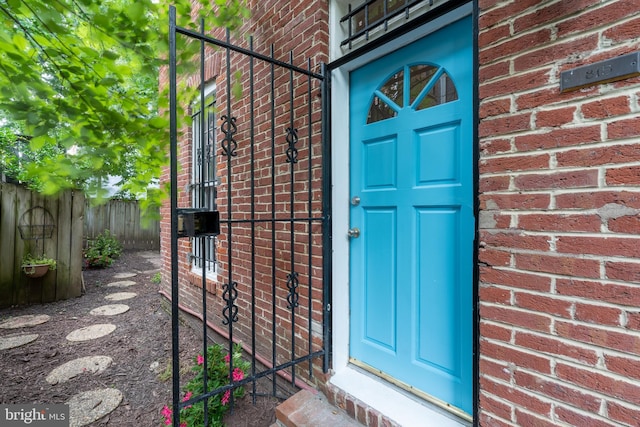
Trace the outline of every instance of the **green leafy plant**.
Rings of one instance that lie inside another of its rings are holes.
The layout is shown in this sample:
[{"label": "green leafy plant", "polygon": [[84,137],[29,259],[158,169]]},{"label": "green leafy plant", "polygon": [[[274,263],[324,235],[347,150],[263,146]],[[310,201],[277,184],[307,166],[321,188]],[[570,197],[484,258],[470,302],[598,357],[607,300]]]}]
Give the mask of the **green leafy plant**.
[{"label": "green leafy plant", "polygon": [[35,265],[48,265],[50,270],[55,270],[57,266],[56,260],[51,258],[46,257],[46,255],[40,256],[35,256],[28,254],[23,257],[22,263],[21,267],[27,267]]},{"label": "green leafy plant", "polygon": [[[250,363],[242,359],[242,347],[238,344],[234,345],[231,356],[222,345],[215,344],[207,347],[207,392],[234,382],[240,381],[244,378],[250,367]],[[243,397],[245,392],[244,387],[238,387],[216,395],[208,399],[208,415],[209,425],[213,427],[223,427],[222,418],[229,408],[228,404],[232,393],[234,398]],[[195,364],[192,369],[197,373],[187,384],[184,389],[183,403],[204,393],[204,356],[200,354],[194,358]],[[204,402],[202,401],[185,407],[180,410],[180,427],[194,427],[204,425]],[[165,425],[171,425],[173,412],[166,404],[161,411]],[[230,364],[232,360],[233,369],[230,373]]]},{"label": "green leafy plant", "polygon": [[[159,89],[159,73],[168,56],[168,8],[170,3],[177,7],[178,25],[198,28],[200,21],[191,12],[197,12],[212,27],[238,28],[249,13],[242,0],[174,0],[170,2],[151,0],[40,0],[18,1],[0,1],[0,121],[13,124],[27,136],[30,153],[44,154],[36,161],[17,163],[11,145],[4,152],[0,143],[0,156],[8,155],[6,168],[20,174],[16,179],[37,184],[39,189],[47,194],[53,194],[64,188],[80,189],[103,198],[107,196],[102,184],[111,176],[122,177],[122,187],[134,194],[146,194],[145,202],[151,207],[158,205],[166,192],[149,186],[157,182],[168,162],[168,97],[168,86]],[[178,37],[181,69],[188,68],[197,45]]]},{"label": "green leafy plant", "polygon": [[101,268],[108,267],[121,255],[122,249],[121,243],[113,236],[109,230],[105,230],[102,234],[100,234],[94,239],[90,241],[88,247],[85,251],[84,256],[86,266],[92,268]]},{"label": "green leafy plant", "polygon": [[157,285],[161,283],[161,274],[158,272],[154,274],[154,275],[151,279],[151,281],[152,283]]},{"label": "green leafy plant", "polygon": [[29,254],[24,257],[21,267],[23,271],[28,277],[33,279],[43,277],[48,271],[56,269],[57,265],[56,261],[43,255],[39,257]]},{"label": "green leafy plant", "polygon": [[41,165],[45,158],[54,156],[64,151],[62,148],[53,143],[44,144],[39,150],[32,150],[29,143],[29,138],[15,133],[15,130],[6,125],[0,128],[0,172],[4,174],[13,181],[26,183],[32,189],[37,190],[41,189],[41,183],[37,177],[27,177],[27,166],[32,164]]}]

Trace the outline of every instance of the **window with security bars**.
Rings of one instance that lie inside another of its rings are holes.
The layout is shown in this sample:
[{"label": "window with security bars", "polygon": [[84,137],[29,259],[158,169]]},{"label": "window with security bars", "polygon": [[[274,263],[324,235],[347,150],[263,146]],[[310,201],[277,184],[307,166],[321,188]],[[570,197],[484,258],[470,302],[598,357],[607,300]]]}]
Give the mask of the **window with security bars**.
[{"label": "window with security bars", "polygon": [[343,49],[357,48],[381,36],[390,30],[395,29],[426,14],[434,15],[464,2],[464,0],[360,0],[354,8],[349,2],[347,12],[340,20],[345,36],[341,44]]},{"label": "window with security bars", "polygon": [[[215,104],[214,87],[205,90],[205,101],[203,105],[199,102],[193,106],[192,123],[192,147],[193,151],[192,178],[191,186],[192,192],[192,208],[206,208],[211,211],[216,209],[216,160],[215,151],[216,145],[215,130]],[[216,241],[214,236],[192,238],[192,268],[194,272],[201,274],[205,269],[207,275],[214,274],[216,270]]]}]

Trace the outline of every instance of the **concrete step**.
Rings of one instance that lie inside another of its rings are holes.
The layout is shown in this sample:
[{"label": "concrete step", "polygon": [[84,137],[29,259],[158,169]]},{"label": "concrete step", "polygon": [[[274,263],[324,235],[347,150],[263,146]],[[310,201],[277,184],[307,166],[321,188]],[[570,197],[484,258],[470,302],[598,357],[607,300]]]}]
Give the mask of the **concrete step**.
[{"label": "concrete step", "polygon": [[301,390],[276,408],[276,414],[277,422],[270,427],[324,427],[328,426],[335,427],[361,427],[363,426],[338,408],[329,404],[322,393],[314,393],[308,390]]}]

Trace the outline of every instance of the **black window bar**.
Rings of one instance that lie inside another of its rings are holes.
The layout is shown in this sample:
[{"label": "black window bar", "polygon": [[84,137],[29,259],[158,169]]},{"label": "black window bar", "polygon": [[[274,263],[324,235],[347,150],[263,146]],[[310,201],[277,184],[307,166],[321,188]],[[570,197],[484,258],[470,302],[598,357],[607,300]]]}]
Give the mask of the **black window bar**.
[{"label": "black window bar", "polygon": [[[206,95],[203,86],[199,98],[199,104],[194,106],[195,110],[191,115],[193,125],[192,136],[193,159],[191,188],[192,192],[193,208],[198,208],[212,210],[216,209],[216,190],[217,185],[215,147],[216,143],[215,132],[215,91]],[[191,259],[194,267],[201,271],[206,269],[205,276],[208,272],[213,273],[216,267],[216,252],[215,247],[216,243],[214,235],[197,238],[193,238]]]},{"label": "black window bar", "polygon": [[348,37],[341,43],[341,47],[348,45],[350,50],[354,41],[364,36],[365,40],[369,40],[369,32],[382,26],[385,32],[387,30],[389,22],[394,18],[404,14],[406,19],[409,19],[411,9],[419,5],[428,3],[429,7],[433,6],[435,0],[368,0],[364,3],[353,10],[350,3],[348,7],[348,13],[341,19],[341,23],[348,22]]}]

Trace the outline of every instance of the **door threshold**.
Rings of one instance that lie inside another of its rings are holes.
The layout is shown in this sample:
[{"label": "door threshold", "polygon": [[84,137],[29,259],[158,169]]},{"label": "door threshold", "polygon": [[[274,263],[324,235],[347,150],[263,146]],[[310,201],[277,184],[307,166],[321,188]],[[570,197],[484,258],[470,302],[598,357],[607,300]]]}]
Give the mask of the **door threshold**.
[{"label": "door threshold", "polygon": [[466,421],[472,422],[472,417],[468,414],[460,409],[453,406],[410,385],[398,380],[385,372],[378,370],[354,358],[350,358],[350,364],[359,369],[376,377],[380,377],[384,381],[402,390],[401,391],[417,396],[418,400],[425,401],[427,404],[434,405],[453,415]]},{"label": "door threshold", "polygon": [[386,417],[404,427],[471,427],[472,423],[462,419],[434,405],[419,399],[415,396],[353,365],[349,364],[331,377],[329,382],[368,406],[375,409]]}]

